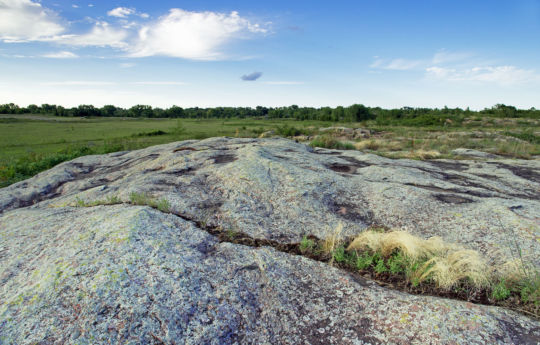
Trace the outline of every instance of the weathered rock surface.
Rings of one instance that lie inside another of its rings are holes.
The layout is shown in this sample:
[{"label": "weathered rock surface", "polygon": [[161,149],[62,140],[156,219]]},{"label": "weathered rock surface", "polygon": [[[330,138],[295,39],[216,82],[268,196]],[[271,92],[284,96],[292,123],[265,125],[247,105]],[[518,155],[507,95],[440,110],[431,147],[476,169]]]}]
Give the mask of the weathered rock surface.
[{"label": "weathered rock surface", "polygon": [[[115,344],[153,343],[158,344],[389,344],[537,344],[540,340],[540,323],[505,309],[392,291],[328,265],[266,247],[256,248],[221,242],[189,220],[245,233],[253,237],[287,243],[298,242],[305,233],[324,238],[341,222],[345,227],[345,235],[354,235],[372,224],[406,228],[423,237],[437,235],[479,250],[497,262],[509,257],[515,239],[528,259],[538,265],[540,249],[540,161],[501,160],[465,161],[430,161],[392,160],[360,152],[315,149],[283,139],[237,139],[217,138],[200,141],[187,141],[101,156],[87,156],[60,165],[33,178],[0,190],[0,344],[110,343]],[[114,196],[128,202],[131,192],[144,192],[154,197],[167,199],[175,216],[142,206],[121,205],[75,208],[76,200],[90,202]]]}]

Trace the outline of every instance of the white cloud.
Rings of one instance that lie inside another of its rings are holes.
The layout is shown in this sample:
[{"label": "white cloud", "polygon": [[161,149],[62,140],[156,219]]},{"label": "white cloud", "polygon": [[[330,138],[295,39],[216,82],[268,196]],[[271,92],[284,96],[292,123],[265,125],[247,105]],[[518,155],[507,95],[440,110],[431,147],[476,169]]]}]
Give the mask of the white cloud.
[{"label": "white cloud", "polygon": [[121,63],[120,62],[119,67],[124,68],[131,68],[137,65],[134,63]]},{"label": "white cloud", "polygon": [[416,60],[400,59],[402,58],[388,60],[376,58],[374,62],[370,65],[371,68],[375,68],[389,70],[409,70],[417,68],[424,64],[426,62],[423,60]]},{"label": "white cloud", "polygon": [[538,81],[540,81],[540,74],[533,70],[521,69],[515,66],[484,66],[460,69],[456,68],[450,68],[434,66],[426,69],[427,76],[431,78],[449,81],[469,81],[476,82],[493,83],[501,85],[512,85]]},{"label": "white cloud", "polygon": [[242,17],[235,11],[228,14],[213,12],[191,12],[179,9],[171,9],[169,13],[151,24],[145,26],[139,30],[139,37],[130,55],[134,57],[142,57],[159,55],[201,60],[214,60],[223,58],[224,54],[220,50],[224,44],[234,39],[245,37],[250,34],[266,33],[267,30]]},{"label": "white cloud", "polygon": [[75,4],[72,4],[72,7],[75,8],[79,8],[79,6]]},{"label": "white cloud", "polygon": [[64,27],[60,23],[60,19],[55,12],[42,7],[40,3],[27,0],[0,0],[0,39],[8,42],[12,42],[36,40],[60,34],[64,31]]},{"label": "white cloud", "polygon": [[127,47],[126,39],[129,36],[127,31],[110,26],[107,22],[97,22],[89,33],[79,35],[64,35],[51,38],[50,40],[62,44],[74,46],[96,46],[105,47],[107,46],[115,48],[123,48]]},{"label": "white cloud", "polygon": [[110,16],[122,18],[125,18],[136,13],[135,9],[131,8],[121,7],[117,7],[119,8],[116,8],[107,12],[107,15]]},{"label": "white cloud", "polygon": [[60,51],[62,52],[51,53],[42,55],[42,57],[49,58],[65,59],[74,58],[78,58],[79,56],[71,52],[67,51]]}]

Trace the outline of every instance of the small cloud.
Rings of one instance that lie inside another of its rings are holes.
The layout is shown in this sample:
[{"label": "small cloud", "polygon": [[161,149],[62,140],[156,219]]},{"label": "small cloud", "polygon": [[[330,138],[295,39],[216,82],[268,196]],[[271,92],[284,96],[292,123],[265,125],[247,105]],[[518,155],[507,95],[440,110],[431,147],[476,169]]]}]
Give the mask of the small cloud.
[{"label": "small cloud", "polygon": [[108,17],[109,16],[121,18],[125,18],[136,13],[135,9],[131,8],[121,7],[117,7],[119,8],[116,8],[107,12]]},{"label": "small cloud", "polygon": [[88,7],[94,7],[94,4],[88,4]]},{"label": "small cloud", "polygon": [[65,59],[74,58],[78,58],[79,56],[71,52],[67,51],[60,51],[62,52],[51,53],[43,55],[41,56],[47,58]]},{"label": "small cloud", "polygon": [[143,13],[139,14],[140,17],[144,19],[146,19],[150,17],[150,15],[146,13]]},{"label": "small cloud", "polygon": [[79,8],[79,6],[75,4],[72,4],[72,7],[75,8]]},{"label": "small cloud", "polygon": [[262,76],[262,72],[255,72],[245,75],[244,75],[240,78],[244,81],[254,81],[258,79]]},{"label": "small cloud", "polygon": [[134,63],[120,63],[119,66],[121,68],[131,68],[137,65]]},{"label": "small cloud", "polygon": [[426,62],[422,60],[410,60],[398,58],[398,59],[387,60],[378,58],[376,58],[374,62],[369,66],[372,68],[382,69],[389,70],[410,70],[419,67]]}]

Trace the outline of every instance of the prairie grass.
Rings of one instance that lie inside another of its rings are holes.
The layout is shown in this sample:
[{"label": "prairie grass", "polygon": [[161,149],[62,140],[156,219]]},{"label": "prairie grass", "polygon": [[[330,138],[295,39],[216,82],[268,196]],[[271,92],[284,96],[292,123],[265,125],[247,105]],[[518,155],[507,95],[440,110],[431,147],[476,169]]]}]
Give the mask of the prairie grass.
[{"label": "prairie grass", "polygon": [[342,234],[343,228],[343,224],[339,223],[337,227],[333,230],[331,235],[326,238],[322,243],[322,250],[324,254],[331,255],[342,243],[341,232]]},{"label": "prairie grass", "polygon": [[350,150],[354,150],[355,148],[353,144],[349,142],[344,142],[340,141],[333,137],[329,135],[325,135],[321,136],[317,136],[311,141],[310,146],[315,147],[327,148],[331,149]]},{"label": "prairie grass", "polygon": [[[484,293],[496,304],[514,308],[516,303],[520,305],[519,309],[538,318],[540,314],[540,274],[536,268],[531,265],[526,265],[522,259],[517,259],[492,267],[480,253],[457,244],[444,242],[439,236],[423,239],[404,231],[391,231],[383,232],[371,229],[363,232],[349,242],[345,249],[342,242],[339,247],[325,246],[334,250],[332,258],[337,262],[354,262],[348,266],[361,271],[372,271],[378,274],[389,274],[406,280],[412,286],[426,285],[445,291],[458,293],[467,289],[469,294]],[[325,242],[334,243],[335,234],[331,234]]]},{"label": "prairie grass", "polygon": [[78,207],[91,207],[103,205],[110,205],[121,204],[122,200],[117,196],[113,195],[114,196],[108,196],[106,199],[102,200],[86,201],[84,199],[78,198],[76,200],[75,206]]},{"label": "prairie grass", "polygon": [[170,203],[165,199],[157,199],[150,197],[147,193],[142,193],[132,192],[130,195],[130,203],[134,205],[149,206],[158,210],[166,213],[170,212]]}]

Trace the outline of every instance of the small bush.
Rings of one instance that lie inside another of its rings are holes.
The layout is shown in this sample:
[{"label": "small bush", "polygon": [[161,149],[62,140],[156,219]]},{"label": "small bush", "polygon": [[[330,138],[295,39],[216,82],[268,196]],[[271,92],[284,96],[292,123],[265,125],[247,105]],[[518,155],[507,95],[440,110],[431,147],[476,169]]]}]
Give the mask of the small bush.
[{"label": "small bush", "polygon": [[357,255],[356,266],[357,270],[365,270],[372,266],[374,262],[374,256],[368,253],[368,252],[364,252],[359,255]]},{"label": "small bush", "polygon": [[380,258],[376,258],[376,262],[375,269],[374,267],[375,272],[380,274],[383,273],[388,272],[388,268],[386,266],[383,258],[379,257]]},{"label": "small bush", "polygon": [[392,274],[396,274],[405,272],[406,268],[408,265],[408,261],[401,251],[389,257],[387,262],[389,269],[389,270]]},{"label": "small bush", "polygon": [[511,290],[507,287],[504,280],[502,280],[495,285],[492,290],[491,295],[495,300],[500,301],[507,299],[510,295],[511,294]]},{"label": "small bush", "polygon": [[299,247],[302,254],[311,253],[312,253],[315,246],[316,245],[314,240],[310,239],[309,240],[307,236],[304,236],[301,241]]},{"label": "small bush", "polygon": [[161,199],[157,200],[150,197],[145,193],[140,193],[134,192],[130,194],[130,203],[136,205],[142,205],[149,206],[158,210],[166,213],[170,212],[170,203],[165,199]]},{"label": "small bush", "polygon": [[317,136],[310,144],[311,147],[317,147],[333,149],[346,150],[354,150],[355,148],[353,144],[348,142],[342,142],[330,136]]},{"label": "small bush", "polygon": [[346,256],[345,249],[343,246],[340,246],[334,250],[333,254],[333,258],[336,262],[341,263],[345,262],[347,258]]},{"label": "small bush", "polygon": [[301,130],[295,127],[290,126],[286,125],[282,125],[284,126],[277,126],[276,129],[276,133],[280,135],[280,136],[287,137],[297,136],[302,134]]}]

